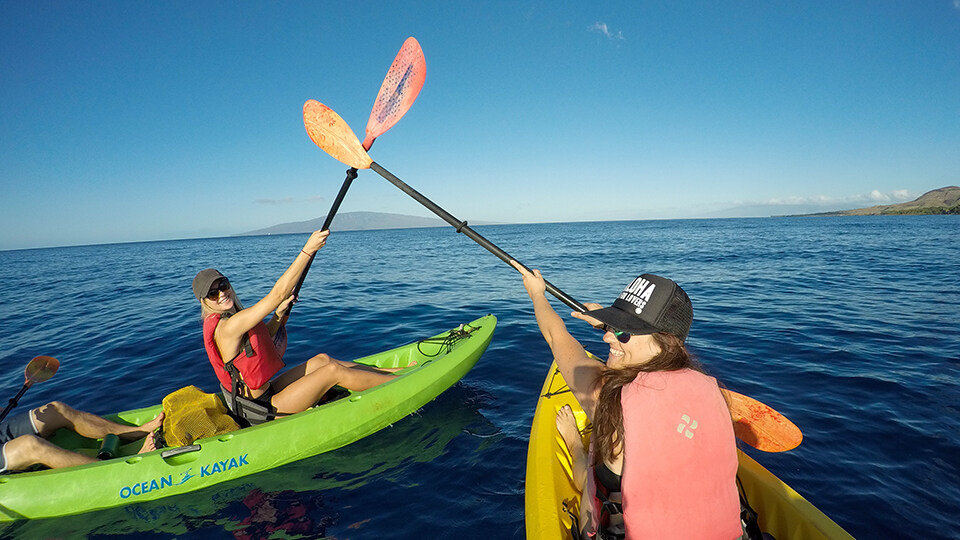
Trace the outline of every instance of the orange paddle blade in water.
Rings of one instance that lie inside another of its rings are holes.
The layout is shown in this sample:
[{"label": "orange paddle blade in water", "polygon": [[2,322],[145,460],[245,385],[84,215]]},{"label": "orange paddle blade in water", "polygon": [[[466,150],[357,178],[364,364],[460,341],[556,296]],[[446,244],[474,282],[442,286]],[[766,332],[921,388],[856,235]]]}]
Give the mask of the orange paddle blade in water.
[{"label": "orange paddle blade in water", "polygon": [[723,388],[724,395],[727,399],[734,424],[734,430],[737,438],[757,449],[768,452],[781,452],[790,450],[798,446],[802,441],[802,433],[800,429],[782,414],[759,401],[744,395]]},{"label": "orange paddle blade in water", "polygon": [[369,150],[375,139],[388,130],[409,110],[424,85],[426,71],[425,60],[421,47],[415,38],[409,37],[405,41],[387,73],[380,89],[366,127],[366,137],[362,145],[364,149]]},{"label": "orange paddle blade in water", "polygon": [[335,111],[313,99],[306,101],[303,107],[304,125],[309,136],[315,144],[339,161],[356,169],[368,169],[372,161],[347,123]]}]

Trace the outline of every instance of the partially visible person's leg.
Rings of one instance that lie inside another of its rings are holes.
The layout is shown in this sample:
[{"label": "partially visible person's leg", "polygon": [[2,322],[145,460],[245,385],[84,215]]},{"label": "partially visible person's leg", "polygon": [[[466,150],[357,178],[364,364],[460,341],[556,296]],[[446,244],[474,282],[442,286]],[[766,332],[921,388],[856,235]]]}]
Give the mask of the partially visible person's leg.
[{"label": "partially visible person's leg", "polygon": [[[393,379],[394,375],[376,370],[354,369],[327,357],[327,362],[311,370],[302,364],[293,368],[270,383],[277,392],[270,401],[279,413],[291,414],[302,411],[316,403],[323,395],[336,384],[349,390],[360,391],[368,389]],[[299,372],[306,374],[294,380],[288,380],[294,377],[287,374]]]},{"label": "partially visible person's leg", "polygon": [[[43,465],[52,469],[76,466],[97,462],[97,459],[61,448],[35,435],[24,435],[10,441],[3,445],[4,470],[15,471],[23,470],[34,465]],[[155,449],[153,437],[151,436],[146,438],[139,453],[149,452]]]},{"label": "partially visible person's leg", "polygon": [[22,470],[33,465],[41,464],[51,468],[67,467],[96,462],[97,460],[91,457],[65,450],[39,437],[32,435],[24,435],[6,443],[3,448],[7,470]]},{"label": "partially visible person's leg", "polygon": [[336,364],[344,368],[352,369],[381,374],[395,372],[410,366],[406,366],[399,368],[386,368],[382,369],[354,362],[337,360],[324,353],[320,353],[305,362],[290,368],[271,382],[271,384],[277,392],[283,390],[286,386],[319,369],[330,364]]},{"label": "partially visible person's leg", "polygon": [[143,438],[161,425],[163,420],[162,412],[154,419],[140,426],[130,426],[112,422],[93,414],[77,410],[61,402],[54,401],[32,411],[35,426],[40,437],[48,437],[61,428],[67,428],[86,438],[100,439],[109,434],[116,434],[123,440],[130,441]]},{"label": "partially visible person's leg", "polygon": [[579,431],[573,411],[569,405],[565,405],[559,409],[556,418],[556,422],[557,428],[565,444],[573,459],[572,468],[574,482],[578,490],[582,490],[586,480],[587,468],[587,452],[584,446],[580,431]]}]

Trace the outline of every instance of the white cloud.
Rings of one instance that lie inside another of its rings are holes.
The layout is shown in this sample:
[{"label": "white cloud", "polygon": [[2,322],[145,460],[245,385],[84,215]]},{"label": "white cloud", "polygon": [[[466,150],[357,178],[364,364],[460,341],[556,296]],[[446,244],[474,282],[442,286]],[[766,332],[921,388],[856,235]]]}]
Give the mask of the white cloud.
[{"label": "white cloud", "polygon": [[956,9],[960,10],[960,0],[953,0],[953,5]]},{"label": "white cloud", "polygon": [[[798,205],[814,205],[825,206],[843,204],[868,203],[873,204],[890,204],[909,201],[915,198],[908,190],[902,189],[885,193],[875,189],[865,194],[856,194],[840,197],[835,197],[823,195],[805,196],[793,196],[773,198],[759,204],[775,206]],[[757,203],[744,203],[748,205]]]},{"label": "white cloud", "polygon": [[[622,31],[618,31],[614,34],[610,31],[606,23],[602,22],[597,22],[592,25],[588,27],[588,31],[601,33],[609,39],[614,40],[624,40],[622,33]],[[960,2],[960,0],[956,0],[954,1]]]},{"label": "white cloud", "polygon": [[287,198],[276,199],[272,199],[262,198],[255,201],[257,204],[270,205],[284,205],[293,203],[294,199],[291,197],[285,197]]}]

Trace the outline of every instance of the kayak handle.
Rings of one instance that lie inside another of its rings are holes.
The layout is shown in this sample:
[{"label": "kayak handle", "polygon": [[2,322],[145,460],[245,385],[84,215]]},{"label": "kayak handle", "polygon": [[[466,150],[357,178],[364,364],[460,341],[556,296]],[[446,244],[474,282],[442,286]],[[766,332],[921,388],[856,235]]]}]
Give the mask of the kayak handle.
[{"label": "kayak handle", "polygon": [[161,453],[161,457],[165,459],[188,453],[195,452],[201,450],[201,446],[198,444],[189,445],[165,450]]}]

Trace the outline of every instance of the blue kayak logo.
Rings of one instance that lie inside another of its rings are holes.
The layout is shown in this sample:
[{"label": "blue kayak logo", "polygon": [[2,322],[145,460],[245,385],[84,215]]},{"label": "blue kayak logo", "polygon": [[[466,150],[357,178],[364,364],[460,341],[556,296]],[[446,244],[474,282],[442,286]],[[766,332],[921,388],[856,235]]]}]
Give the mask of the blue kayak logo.
[{"label": "blue kayak logo", "polygon": [[[181,473],[181,479],[174,484],[172,474],[126,486],[120,489],[119,494],[122,499],[143,495],[153,491],[180,485],[197,476],[192,473],[192,467]],[[211,463],[201,466],[199,477],[209,477],[229,470],[248,465],[248,454],[244,454],[237,457]]]}]

